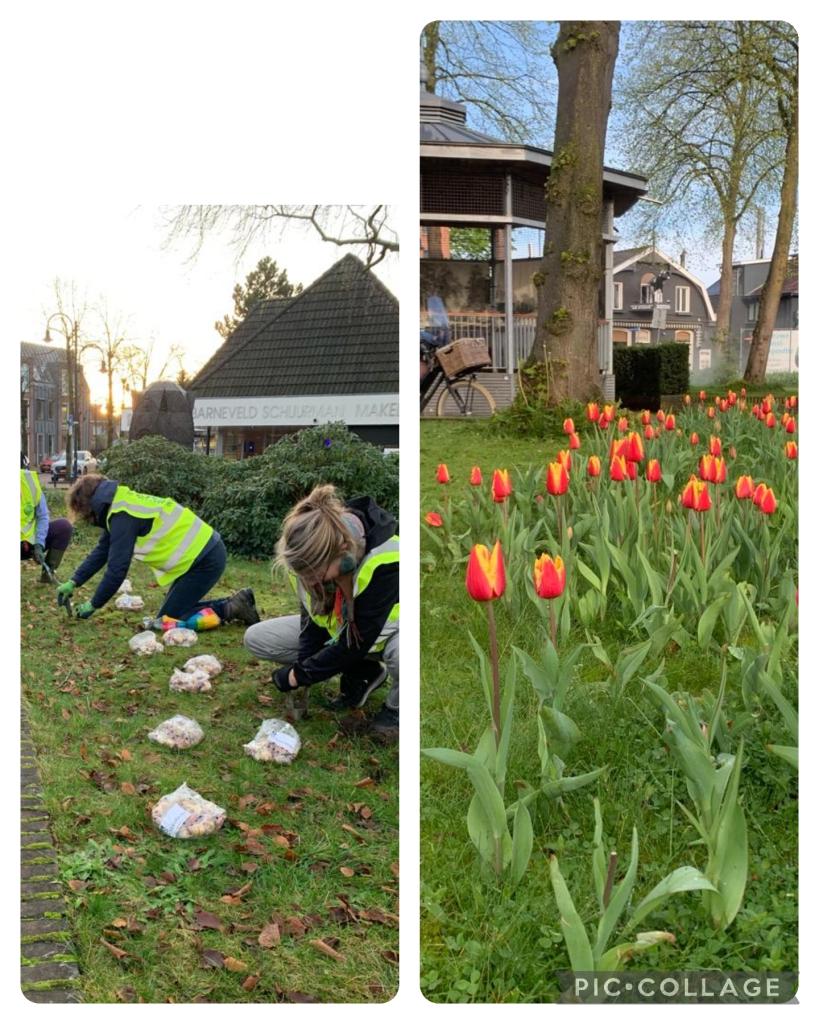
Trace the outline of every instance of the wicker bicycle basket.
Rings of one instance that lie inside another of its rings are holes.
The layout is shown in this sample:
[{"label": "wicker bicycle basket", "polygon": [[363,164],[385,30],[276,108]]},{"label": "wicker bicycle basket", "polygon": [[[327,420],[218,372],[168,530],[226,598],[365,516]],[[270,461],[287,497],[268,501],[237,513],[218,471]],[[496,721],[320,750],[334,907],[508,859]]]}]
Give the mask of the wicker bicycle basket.
[{"label": "wicker bicycle basket", "polygon": [[453,342],[448,345],[437,350],[436,354],[439,362],[446,375],[451,377],[468,370],[490,365],[492,361],[484,338],[464,338]]}]

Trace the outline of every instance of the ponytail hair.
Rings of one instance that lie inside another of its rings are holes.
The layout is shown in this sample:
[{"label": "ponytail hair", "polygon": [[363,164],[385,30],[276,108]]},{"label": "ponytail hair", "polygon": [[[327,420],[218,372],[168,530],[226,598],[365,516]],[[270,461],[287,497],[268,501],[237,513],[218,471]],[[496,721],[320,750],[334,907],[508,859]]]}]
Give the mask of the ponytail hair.
[{"label": "ponytail hair", "polygon": [[347,553],[353,555],[357,564],[363,556],[365,549],[362,530],[356,517],[346,510],[333,484],[324,484],[316,487],[290,510],[283,523],[282,532],[276,547],[276,565],[301,578],[308,589],[322,591],[320,576],[332,562]]}]

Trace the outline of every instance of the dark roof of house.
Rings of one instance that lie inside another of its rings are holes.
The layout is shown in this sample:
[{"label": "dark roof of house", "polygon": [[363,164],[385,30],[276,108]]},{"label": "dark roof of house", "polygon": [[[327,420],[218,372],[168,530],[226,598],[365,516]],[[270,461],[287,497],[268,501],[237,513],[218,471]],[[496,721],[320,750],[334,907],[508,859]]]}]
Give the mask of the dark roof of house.
[{"label": "dark roof of house", "polygon": [[[783,283],[781,291],[781,295],[786,296],[798,296],[799,292],[798,278],[798,274],[789,276]],[[745,297],[755,297],[760,295],[764,286],[764,282],[748,293]]]},{"label": "dark roof of house", "polygon": [[198,397],[223,397],[394,393],[398,391],[398,301],[381,282],[356,256],[347,254],[294,299],[257,303],[242,323],[195,377],[189,388]]},{"label": "dark roof of house", "polygon": [[646,245],[638,247],[626,249],[615,249],[613,253],[613,266],[616,267],[621,264],[626,262],[638,254],[651,251],[651,246]]},{"label": "dark roof of house", "polygon": [[51,363],[64,363],[66,359],[65,348],[58,345],[39,344],[30,342],[21,342],[21,361],[32,362],[39,368]]}]

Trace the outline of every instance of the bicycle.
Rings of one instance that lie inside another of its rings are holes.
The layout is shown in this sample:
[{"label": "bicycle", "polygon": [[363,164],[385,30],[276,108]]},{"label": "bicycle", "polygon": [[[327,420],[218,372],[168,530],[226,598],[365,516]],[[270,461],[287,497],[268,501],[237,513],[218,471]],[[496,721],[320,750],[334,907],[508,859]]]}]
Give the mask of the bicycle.
[{"label": "bicycle", "polygon": [[437,349],[441,346],[435,340],[422,337],[420,345],[421,362],[427,369],[420,383],[420,408],[422,413],[437,394],[436,416],[441,417],[472,416],[479,418],[490,417],[496,410],[496,402],[487,388],[479,382],[474,368],[467,368],[455,374],[447,374],[437,357]]}]

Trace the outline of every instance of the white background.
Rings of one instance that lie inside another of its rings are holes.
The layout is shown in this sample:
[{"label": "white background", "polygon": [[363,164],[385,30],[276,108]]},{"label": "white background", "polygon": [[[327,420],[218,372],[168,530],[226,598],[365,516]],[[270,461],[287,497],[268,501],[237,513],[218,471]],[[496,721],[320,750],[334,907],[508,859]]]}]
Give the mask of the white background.
[{"label": "white background", "polygon": [[[348,1021],[427,1018],[458,1020],[493,1017],[657,1017],[657,1008],[447,1007],[425,1003],[418,991],[418,807],[417,644],[411,639],[417,622],[418,466],[417,349],[418,33],[430,18],[663,17],[672,12],[649,4],[448,2],[409,4],[367,3],[278,5],[238,0],[228,3],[144,0],[137,4],[80,0],[41,0],[4,8],[2,75],[3,196],[7,219],[20,224],[20,211],[48,203],[390,203],[395,205],[403,252],[398,293],[405,312],[401,329],[403,395],[401,404],[402,604],[402,672],[405,682],[401,737],[401,991],[391,1005],[326,1007],[244,1006],[231,1011],[244,1018]],[[5,756],[7,835],[3,856],[5,898],[2,996],[13,1016],[86,1019],[172,1014],[175,1019],[225,1019],[225,1007],[35,1006],[19,993],[18,868],[16,830],[18,810],[18,675],[12,663],[5,678],[2,748]],[[802,33],[803,185],[801,196],[802,277],[815,281],[816,211],[811,103],[816,96],[814,17],[748,0],[743,3],[689,3],[685,17],[793,17]],[[807,650],[802,674],[803,780],[801,915],[802,1006],[813,1001],[816,945],[815,763],[811,741],[816,721],[814,653]],[[809,516],[815,499],[815,428],[810,418],[817,379],[812,305],[807,297],[801,355],[803,410],[800,420],[802,507]],[[13,662],[19,638],[14,499],[5,508],[3,640],[7,661]],[[13,478],[17,467],[18,337],[3,337],[4,475]],[[816,557],[808,526],[800,585],[801,613],[809,622],[816,610]],[[23,243],[5,231],[2,236],[3,284],[9,282]],[[766,1015],[788,1011],[712,1008],[713,1013]],[[662,1016],[693,1012],[687,1007],[662,1007]],[[13,309],[15,296],[3,288],[4,308]]]}]

